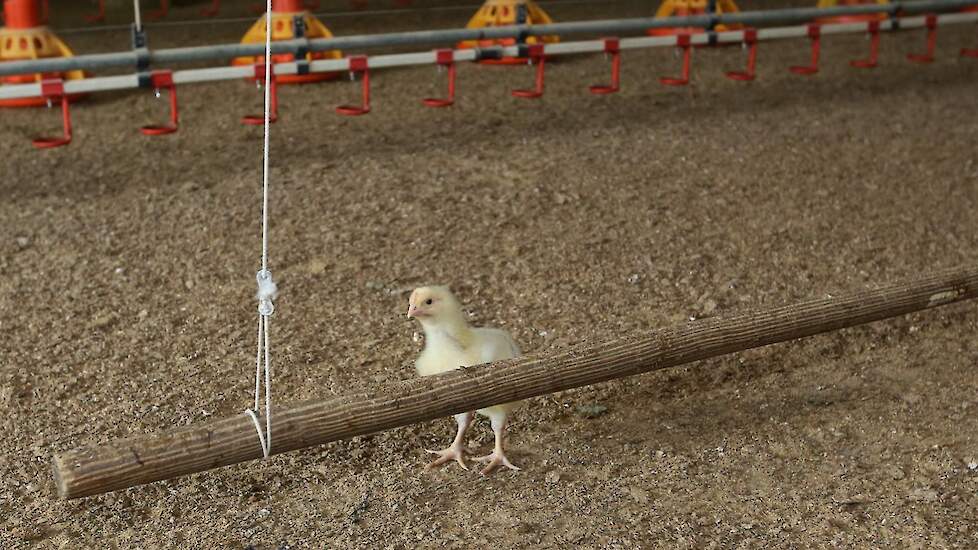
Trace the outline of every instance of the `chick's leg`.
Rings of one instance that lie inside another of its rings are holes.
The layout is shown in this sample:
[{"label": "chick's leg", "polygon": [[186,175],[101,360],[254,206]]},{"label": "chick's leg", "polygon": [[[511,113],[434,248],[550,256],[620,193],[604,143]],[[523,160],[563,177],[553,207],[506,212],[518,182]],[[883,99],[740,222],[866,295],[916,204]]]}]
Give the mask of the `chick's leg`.
[{"label": "chick's leg", "polygon": [[495,442],[494,451],[489,455],[476,458],[475,461],[488,464],[479,472],[483,475],[488,475],[496,471],[501,465],[512,470],[521,470],[509,461],[504,453],[503,445],[507,420],[507,415],[506,411],[494,410],[490,410],[485,413],[490,417],[491,424],[495,437]]},{"label": "chick's leg", "polygon": [[463,447],[463,442],[464,436],[474,417],[474,412],[456,414],[454,417],[458,425],[458,429],[456,437],[450,447],[439,451],[427,450],[427,452],[438,455],[437,459],[427,465],[426,469],[430,469],[442,466],[454,460],[464,469],[469,470],[464,460]]}]

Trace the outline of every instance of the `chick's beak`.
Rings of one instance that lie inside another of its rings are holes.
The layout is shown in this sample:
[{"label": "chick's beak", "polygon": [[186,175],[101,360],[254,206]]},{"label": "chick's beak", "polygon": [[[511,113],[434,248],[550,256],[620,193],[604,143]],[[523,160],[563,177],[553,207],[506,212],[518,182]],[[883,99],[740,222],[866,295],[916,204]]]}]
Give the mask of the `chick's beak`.
[{"label": "chick's beak", "polygon": [[413,304],[408,307],[410,308],[409,309],[407,315],[408,318],[414,318],[416,317],[418,312],[418,308]]}]

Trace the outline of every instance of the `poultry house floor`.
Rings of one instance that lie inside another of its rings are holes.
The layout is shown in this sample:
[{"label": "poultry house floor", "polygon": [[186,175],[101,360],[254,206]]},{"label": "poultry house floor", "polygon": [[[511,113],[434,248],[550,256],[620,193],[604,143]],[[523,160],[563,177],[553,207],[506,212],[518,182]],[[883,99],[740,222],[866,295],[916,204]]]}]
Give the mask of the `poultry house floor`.
[{"label": "poultry house floor", "polygon": [[[426,450],[448,443],[455,425],[445,419],[72,502],[58,500],[49,467],[53,453],[242,413],[252,400],[254,363],[254,272],[259,268],[260,128],[240,125],[239,116],[260,109],[260,94],[247,82],[224,82],[180,88],[182,129],[170,137],[144,138],[137,127],[163,118],[166,104],[144,91],[94,95],[73,107],[75,141],[69,147],[34,152],[28,138],[58,128],[54,110],[0,110],[0,154],[4,160],[0,208],[0,423],[0,544],[5,548],[781,548],[838,547],[973,548],[978,546],[978,309],[966,303],[527,401],[515,414],[509,455],[523,470],[487,477],[455,467],[425,473]],[[941,29],[935,64],[907,64],[904,54],[924,47],[922,31],[883,36],[881,67],[868,72],[847,66],[869,46],[862,35],[825,39],[822,73],[805,79],[785,69],[809,58],[806,40],[760,45],[758,80],[745,85],[722,77],[745,62],[739,47],[696,50],[690,87],[664,88],[656,80],[679,69],[669,50],[627,52],[621,94],[592,97],[585,87],[607,78],[609,64],[599,55],[548,63],[546,95],[536,102],[509,96],[533,78],[528,67],[460,66],[457,106],[428,110],[419,99],[441,92],[445,76],[429,66],[374,74],[374,112],[358,118],[336,116],[332,107],[354,99],[358,85],[343,81],[281,89],[281,120],[272,127],[270,263],[281,290],[272,327],[275,400],[280,404],[357,392],[374,393],[413,375],[418,327],[405,317],[408,290],[425,282],[450,284],[476,323],[507,328],[530,354],[720,315],[856,290],[978,261],[978,61],[956,56],[959,47],[978,45],[978,28]],[[405,17],[324,18],[337,34],[459,26],[466,11],[434,11]],[[249,24],[151,29],[154,48],[235,41]],[[614,2],[603,13],[580,3],[547,6],[558,21],[649,14],[644,2]],[[68,32],[64,37],[78,53],[127,48],[126,32]],[[483,419],[466,443],[473,455],[491,448],[492,434]],[[56,27],[78,26],[83,6],[57,11]],[[194,17],[198,5],[176,7],[173,19]],[[227,7],[229,14],[247,14],[245,2]]]}]

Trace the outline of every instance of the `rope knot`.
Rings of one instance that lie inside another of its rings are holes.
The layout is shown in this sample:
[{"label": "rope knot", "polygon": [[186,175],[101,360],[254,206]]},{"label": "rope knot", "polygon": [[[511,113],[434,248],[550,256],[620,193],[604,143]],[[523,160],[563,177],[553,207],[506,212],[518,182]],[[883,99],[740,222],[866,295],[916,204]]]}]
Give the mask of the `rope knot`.
[{"label": "rope knot", "polygon": [[273,280],[271,272],[267,269],[263,269],[256,274],[258,288],[256,296],[258,300],[258,311],[261,316],[271,316],[274,312],[274,306],[273,301],[277,296],[278,291],[277,286]]}]

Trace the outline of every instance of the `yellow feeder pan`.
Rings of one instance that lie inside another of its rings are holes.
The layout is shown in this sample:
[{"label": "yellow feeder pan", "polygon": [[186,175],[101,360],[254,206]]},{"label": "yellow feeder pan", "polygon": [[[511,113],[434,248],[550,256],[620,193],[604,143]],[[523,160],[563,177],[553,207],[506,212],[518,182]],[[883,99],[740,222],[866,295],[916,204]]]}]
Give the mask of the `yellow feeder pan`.
[{"label": "yellow feeder pan", "polygon": [[[466,26],[469,30],[497,26],[507,26],[523,24],[531,25],[552,24],[552,19],[533,0],[487,0],[470,20]],[[474,40],[460,42],[457,47],[461,49],[470,48],[481,48],[493,46],[511,46],[517,44],[517,40],[513,38]],[[501,59],[486,59],[479,62],[490,64],[519,64],[527,62],[527,58],[505,57]],[[539,44],[560,42],[556,36],[526,37],[525,44]]]},{"label": "yellow feeder pan", "polygon": [[[656,18],[693,16],[707,14],[709,13],[709,0],[663,0],[655,15]],[[690,34],[703,33],[704,29],[697,27],[666,27],[649,29],[646,34],[653,36],[664,36],[682,34]],[[716,0],[714,15],[736,13],[740,11],[733,0]],[[743,28],[743,25],[718,25],[713,29],[719,32]]]},{"label": "yellow feeder pan", "polygon": [[[0,28],[0,62],[29,60],[47,58],[72,57],[73,53],[44,23],[37,0],[7,0],[4,4],[5,27]],[[57,78],[72,80],[84,78],[84,71],[70,71],[65,73],[16,75],[0,77],[0,84],[21,84],[38,82],[45,78]],[[10,99],[0,100],[0,107],[33,107],[46,105],[48,100],[40,97],[30,98]],[[80,95],[69,96],[70,100],[78,99]]]},{"label": "yellow feeder pan", "polygon": [[[296,39],[295,24],[296,17],[300,17],[304,27],[303,35],[307,38],[313,39],[334,37],[329,29],[310,12],[303,7],[303,0],[273,0],[272,13],[272,41]],[[317,82],[337,78],[340,73],[332,72],[289,75],[276,75],[277,82],[291,84]],[[241,41],[242,44],[265,43],[266,20],[263,14],[260,19],[250,28]],[[305,57],[307,61],[326,59],[340,59],[342,55],[340,51],[308,52]],[[232,65],[251,65],[264,63],[264,56],[234,58]],[[274,63],[282,63],[294,61],[294,54],[277,54],[272,56]]]},{"label": "yellow feeder pan", "polygon": [[[827,24],[877,21],[881,21],[887,18],[887,13],[878,13],[874,14],[848,15],[821,18],[817,19],[816,22]],[[819,0],[816,6],[818,8],[829,8],[841,6],[874,5],[888,5],[890,0]]]}]

